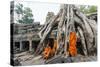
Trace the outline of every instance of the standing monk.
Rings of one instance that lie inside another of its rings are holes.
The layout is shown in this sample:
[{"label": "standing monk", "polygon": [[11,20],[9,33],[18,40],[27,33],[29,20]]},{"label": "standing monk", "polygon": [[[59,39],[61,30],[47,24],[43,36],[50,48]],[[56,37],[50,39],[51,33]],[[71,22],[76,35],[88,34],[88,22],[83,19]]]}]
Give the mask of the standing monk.
[{"label": "standing monk", "polygon": [[69,55],[72,56],[76,56],[77,54],[76,42],[77,40],[76,32],[70,32],[70,36],[69,43]]}]

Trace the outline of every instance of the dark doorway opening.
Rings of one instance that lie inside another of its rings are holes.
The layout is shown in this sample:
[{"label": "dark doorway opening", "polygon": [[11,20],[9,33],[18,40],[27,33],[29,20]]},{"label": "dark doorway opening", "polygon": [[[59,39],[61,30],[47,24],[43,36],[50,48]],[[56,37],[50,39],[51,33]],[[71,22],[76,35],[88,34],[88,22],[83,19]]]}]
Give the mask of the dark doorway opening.
[{"label": "dark doorway opening", "polygon": [[16,48],[20,48],[20,42],[15,42],[15,46]]},{"label": "dark doorway opening", "polygon": [[32,41],[32,48],[35,52],[40,41]]},{"label": "dark doorway opening", "polygon": [[12,52],[16,53],[19,53],[20,51],[20,42],[14,42],[15,44],[13,49],[14,51]]},{"label": "dark doorway opening", "polygon": [[48,47],[49,45],[52,49],[54,45],[54,39],[53,38],[49,38],[48,41],[49,42]]},{"label": "dark doorway opening", "polygon": [[78,41],[77,44],[77,50],[78,54],[84,55],[84,53],[82,49],[83,49],[83,47],[81,41]]},{"label": "dark doorway opening", "polygon": [[22,41],[23,51],[28,51],[29,49],[29,41]]}]

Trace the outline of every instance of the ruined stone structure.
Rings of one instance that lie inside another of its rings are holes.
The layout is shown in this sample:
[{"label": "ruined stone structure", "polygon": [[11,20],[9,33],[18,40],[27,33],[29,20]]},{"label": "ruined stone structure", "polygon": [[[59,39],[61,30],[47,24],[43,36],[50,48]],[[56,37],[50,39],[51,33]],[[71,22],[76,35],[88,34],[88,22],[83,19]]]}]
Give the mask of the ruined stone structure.
[{"label": "ruined stone structure", "polygon": [[41,27],[40,23],[39,22],[35,22],[32,24],[22,24],[12,23],[13,29],[13,37],[12,35],[13,39],[13,44],[15,51],[17,49],[19,51],[27,51],[25,50],[29,51],[32,51],[32,47],[33,48],[35,48],[33,50],[35,50],[38,44],[40,39],[38,35],[37,34],[39,31]]},{"label": "ruined stone structure", "polygon": [[[35,51],[40,41],[40,36],[39,38],[38,34],[41,29],[41,27],[42,27],[44,26],[39,24],[41,23],[37,22],[32,23],[34,24],[24,24],[12,23],[11,25],[13,29],[13,30],[12,34],[13,33],[12,37],[13,41],[12,40],[13,44],[12,43],[13,47],[15,53],[23,51]],[[49,36],[48,34],[47,40],[45,40],[44,44],[48,44],[45,42],[50,40],[48,39],[55,39],[56,41],[57,33],[57,29],[55,28]]]}]

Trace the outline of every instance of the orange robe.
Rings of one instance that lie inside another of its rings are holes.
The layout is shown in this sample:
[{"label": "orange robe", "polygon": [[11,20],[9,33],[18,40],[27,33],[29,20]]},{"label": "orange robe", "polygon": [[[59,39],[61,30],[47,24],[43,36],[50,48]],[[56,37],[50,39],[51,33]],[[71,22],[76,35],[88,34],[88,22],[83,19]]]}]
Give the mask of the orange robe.
[{"label": "orange robe", "polygon": [[50,55],[51,50],[50,46],[49,46],[45,48],[43,53],[44,59],[48,59]]},{"label": "orange robe", "polygon": [[44,59],[47,59],[53,56],[54,56],[54,55],[56,51],[58,46],[57,45],[57,41],[55,39],[54,44],[52,50],[50,46],[49,46],[44,49],[43,55]]},{"label": "orange robe", "polygon": [[75,32],[70,32],[70,36],[69,43],[69,54],[72,56],[76,56],[77,54],[77,50],[76,45],[77,37]]}]

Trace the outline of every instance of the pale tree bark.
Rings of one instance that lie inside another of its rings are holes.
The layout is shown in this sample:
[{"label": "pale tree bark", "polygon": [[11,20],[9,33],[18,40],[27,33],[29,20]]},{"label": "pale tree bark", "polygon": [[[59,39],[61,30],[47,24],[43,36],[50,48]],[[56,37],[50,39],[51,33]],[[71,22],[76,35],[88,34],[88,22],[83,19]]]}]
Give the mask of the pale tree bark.
[{"label": "pale tree bark", "polygon": [[[69,38],[69,35],[71,31],[73,31],[79,34],[80,39],[81,37],[81,42],[80,40],[81,44],[80,45],[84,46],[81,48],[83,51],[84,55],[90,55],[91,53],[92,52],[96,50],[94,49],[97,49],[97,29],[96,25],[97,26],[96,22],[87,18],[76,6],[72,5],[65,5],[64,3],[63,7],[62,7],[57,15],[49,20],[44,26],[41,30],[39,34],[41,39],[36,51],[35,54],[38,54],[42,52],[44,47],[43,48],[43,43],[47,37],[49,35],[50,35],[51,32],[55,26],[56,24],[58,28],[57,31],[58,29],[57,35],[57,39],[58,49],[56,50],[62,50],[64,49],[64,53],[65,53],[67,52],[68,44],[66,44],[70,42],[68,42]],[[64,30],[64,36],[65,36],[64,40],[65,39],[64,43],[64,47],[65,48],[59,49],[60,44],[59,43],[61,38],[61,34]],[[65,28],[65,30],[62,29]],[[47,45],[45,44],[44,44],[45,46]],[[59,18],[59,22],[58,20]],[[77,28],[77,32],[76,30]],[[93,52],[95,53],[97,52]],[[67,53],[66,55],[68,55]]]},{"label": "pale tree bark", "polygon": [[[62,50],[58,48],[61,48],[59,47],[63,45],[61,44],[60,44],[62,37],[62,35],[61,35],[63,32],[63,26],[65,19],[65,12],[64,8],[60,9],[62,10],[62,12],[60,20],[58,24],[58,29],[57,38],[57,42],[58,46],[57,50]],[[58,55],[60,53],[59,51]]]},{"label": "pale tree bark", "polygon": [[51,21],[46,28],[44,32],[43,37],[42,37],[38,46],[36,50],[35,54],[39,54],[43,49],[42,46],[43,48],[43,43],[48,34],[50,33],[53,28],[58,22],[56,22],[57,18],[58,20],[59,14],[55,16],[54,19],[51,20]]},{"label": "pale tree bark", "polygon": [[[81,20],[84,25],[83,29],[84,27],[84,35],[86,40],[87,46],[88,54],[92,54],[91,53],[90,49],[94,46],[92,46],[93,44],[94,35],[90,25],[89,26],[89,22],[88,18],[77,9],[76,14]],[[92,22],[93,22],[93,21],[92,20]]]},{"label": "pale tree bark", "polygon": [[50,23],[54,17],[51,17],[53,18],[49,18],[51,19],[47,22],[46,23],[42,29],[41,29],[39,33],[38,33],[40,38],[42,38],[43,35],[45,30]]}]

